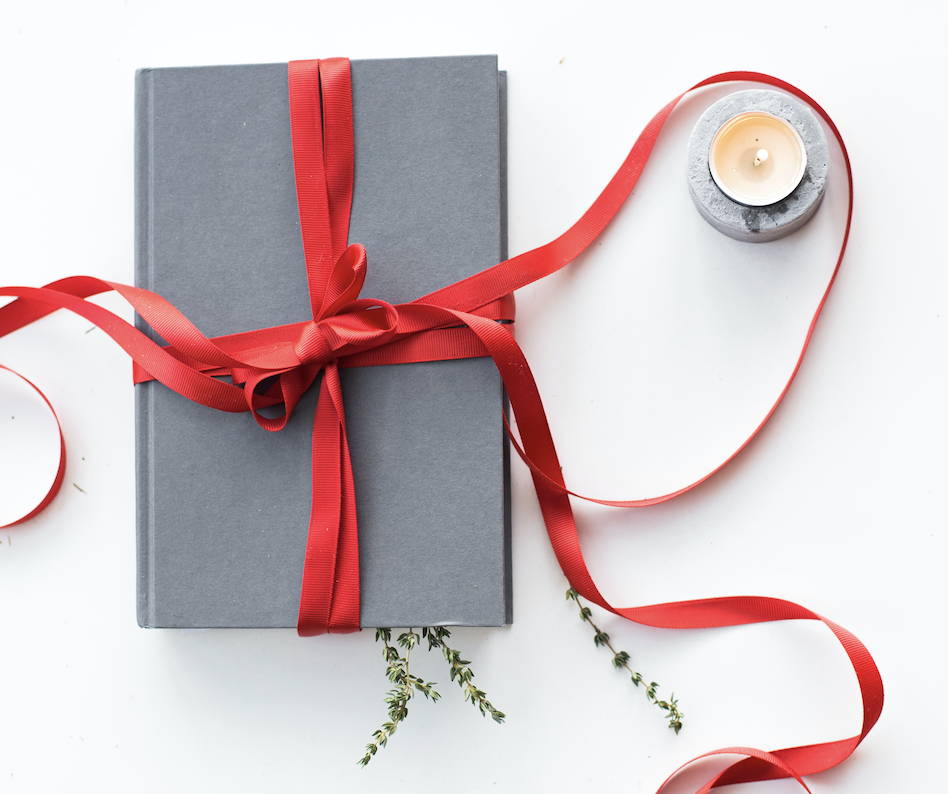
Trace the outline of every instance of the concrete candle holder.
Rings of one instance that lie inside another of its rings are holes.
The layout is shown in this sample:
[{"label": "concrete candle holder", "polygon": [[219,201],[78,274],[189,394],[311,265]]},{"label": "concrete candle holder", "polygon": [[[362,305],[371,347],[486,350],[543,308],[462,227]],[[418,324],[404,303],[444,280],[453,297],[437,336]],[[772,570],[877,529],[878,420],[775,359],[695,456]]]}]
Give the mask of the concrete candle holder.
[{"label": "concrete candle holder", "polygon": [[[828,145],[822,126],[810,108],[790,94],[772,90],[750,89],[732,93],[711,105],[700,117],[691,135],[688,152],[688,181],[690,193],[700,214],[715,228],[734,239],[751,242],[765,242],[780,238],[803,226],[814,214],[824,194],[828,170]],[[798,186],[784,200],[765,206],[751,206],[738,203],[724,194],[712,177],[709,165],[709,153],[715,134],[726,122],[739,114],[751,111],[769,113],[790,123],[800,136],[806,149],[806,168]]]}]

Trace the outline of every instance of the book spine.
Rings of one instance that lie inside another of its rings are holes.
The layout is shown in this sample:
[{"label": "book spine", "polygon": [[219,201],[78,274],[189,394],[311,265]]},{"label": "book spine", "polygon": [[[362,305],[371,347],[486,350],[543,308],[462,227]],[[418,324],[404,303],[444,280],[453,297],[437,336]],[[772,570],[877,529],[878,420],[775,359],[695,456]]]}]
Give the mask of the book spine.
[{"label": "book spine", "polygon": [[[508,175],[507,152],[507,71],[498,71],[499,122],[500,212],[500,262],[508,259]],[[503,487],[504,545],[504,584],[505,624],[513,624],[512,524],[511,483],[511,456],[510,445],[505,430],[501,428],[503,436]],[[509,418],[509,404],[505,391],[503,397],[503,410]]]},{"label": "book spine", "polygon": [[[152,384],[137,384],[135,391],[136,459],[137,619],[141,627],[155,626],[154,601],[154,540],[152,506],[154,489],[152,460],[153,434],[151,401],[153,393]],[[135,284],[148,289],[152,289],[152,194],[153,182],[152,159],[154,106],[152,70],[143,69],[136,72],[135,85]],[[143,327],[140,319],[136,317],[136,326]]]}]

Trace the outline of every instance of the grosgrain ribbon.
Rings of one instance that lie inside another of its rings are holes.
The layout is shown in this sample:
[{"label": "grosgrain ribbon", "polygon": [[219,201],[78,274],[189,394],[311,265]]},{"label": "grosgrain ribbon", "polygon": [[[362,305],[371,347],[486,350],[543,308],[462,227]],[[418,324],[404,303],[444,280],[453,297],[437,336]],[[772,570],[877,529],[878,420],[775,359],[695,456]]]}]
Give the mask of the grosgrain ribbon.
[{"label": "grosgrain ribbon", "polygon": [[0,364],[0,370],[7,372],[24,383],[38,395],[50,412],[55,422],[59,439],[59,458],[56,472],[52,482],[41,500],[25,514],[5,524],[0,525],[0,529],[10,528],[26,522],[43,511],[53,500],[58,492],[64,479],[67,457],[65,439],[61,423],[53,405],[44,393],[31,381],[20,373]]},{"label": "grosgrain ribbon", "polygon": [[[163,298],[146,290],[83,276],[64,279],[40,288],[0,288],[0,295],[17,299],[0,310],[0,337],[63,307],[84,317],[109,334],[134,360],[136,381],[155,379],[195,402],[226,411],[250,411],[267,431],[283,428],[302,394],[322,375],[313,432],[313,502],[301,596],[299,627],[301,635],[358,629],[358,552],[353,481],[338,368],[490,356],[501,374],[517,424],[519,438],[507,427],[514,447],[530,469],[551,544],[567,580],[584,598],[636,623],[665,628],[707,628],[796,619],[821,621],[834,633],[850,659],[860,690],[864,713],[860,733],[849,738],[767,752],[745,747],[727,748],[702,755],[734,754],[746,756],[712,777],[699,791],[727,784],[791,777],[807,788],[801,777],[831,768],[848,758],[877,721],[883,705],[883,682],[867,649],[850,632],[804,607],[781,599],[745,596],[693,600],[636,607],[613,607],[598,590],[585,564],[569,496],[615,507],[643,507],[668,501],[699,486],[744,450],[776,411],[794,380],[843,259],[851,226],[853,198],[851,165],[842,136],[825,110],[801,90],[777,78],[756,72],[726,72],[703,80],[669,102],[648,123],[615,175],[581,218],[555,240],[409,303],[395,305],[358,297],[367,267],[364,248],[346,244],[352,195],[353,160],[351,82],[347,59],[290,62],[288,70],[293,153],[307,276],[313,312],[312,321],[209,339]],[[511,293],[571,263],[602,233],[632,191],[670,114],[685,95],[702,87],[731,81],[754,81],[785,90],[808,103],[823,118],[839,144],[847,174],[848,194],[847,216],[835,266],[807,330],[798,358],[778,398],[748,438],[722,463],[700,479],[670,493],[638,500],[601,499],[576,494],[565,483],[536,383],[509,326],[496,321],[513,319]],[[118,292],[169,345],[163,348],[131,325],[85,298],[110,290]],[[65,454],[64,445],[60,471],[46,499],[21,521],[44,509],[61,485]],[[279,418],[265,417],[260,408],[283,405]]]}]

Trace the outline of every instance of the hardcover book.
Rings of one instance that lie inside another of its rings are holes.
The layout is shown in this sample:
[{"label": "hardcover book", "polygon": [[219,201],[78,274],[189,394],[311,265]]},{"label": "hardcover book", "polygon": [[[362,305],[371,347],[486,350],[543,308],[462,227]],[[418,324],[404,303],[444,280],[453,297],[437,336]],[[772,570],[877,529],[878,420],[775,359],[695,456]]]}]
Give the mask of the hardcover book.
[{"label": "hardcover book", "polygon": [[[140,69],[136,89],[136,283],[167,297],[208,335],[221,335],[308,319],[308,303],[291,152],[286,64]],[[505,400],[497,370],[487,358],[343,369],[347,421],[358,499],[363,626],[502,625],[511,620],[508,453],[501,420]],[[310,437],[316,390],[312,389],[283,432],[261,431],[249,415],[228,415],[183,400],[155,381],[137,385],[138,619],[147,627],[296,627],[311,494]],[[366,246],[370,264],[363,295],[394,302],[406,302],[505,258],[504,79],[493,56],[353,61],[355,184],[349,239]]]}]

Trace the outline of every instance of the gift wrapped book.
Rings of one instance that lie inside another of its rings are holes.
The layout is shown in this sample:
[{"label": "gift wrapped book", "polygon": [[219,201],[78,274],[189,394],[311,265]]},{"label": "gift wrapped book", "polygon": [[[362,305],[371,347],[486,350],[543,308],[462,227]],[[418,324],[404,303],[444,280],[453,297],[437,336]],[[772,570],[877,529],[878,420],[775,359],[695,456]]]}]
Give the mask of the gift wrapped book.
[{"label": "gift wrapped book", "polygon": [[[744,450],[776,411],[794,381],[845,254],[852,216],[852,174],[843,138],[827,113],[801,90],[772,76],[746,71],[713,75],[690,88],[750,80],[791,94],[818,113],[840,147],[848,190],[847,213],[837,257],[788,379],[764,418],[728,458],[704,476],[670,493],[640,499],[600,499],[569,491],[530,366],[511,332],[512,293],[568,265],[597,240],[634,189],[664,125],[685,93],[656,112],[602,192],[575,224],[546,244],[504,260],[503,79],[492,57],[355,62],[336,58],[279,65],[146,70],[138,74],[138,287],[87,276],[66,277],[42,287],[0,287],[0,338],[63,308],[97,325],[133,359],[138,386],[139,618],[147,626],[296,626],[303,636],[379,626],[392,681],[403,690],[388,699],[393,727],[417,684],[388,645],[389,626],[425,626],[405,634],[406,647],[434,635],[467,699],[499,720],[443,641],[444,624],[499,625],[510,620],[507,464],[501,424],[506,395],[517,422],[511,445],[529,468],[551,547],[597,644],[611,650],[616,668],[630,673],[629,660],[592,621],[591,604],[636,623],[668,629],[696,629],[790,620],[820,621],[834,634],[851,663],[863,705],[860,731],[845,738],[766,752],[742,745],[710,752],[744,756],[713,776],[703,787],[817,773],[843,763],[867,735],[883,710],[882,678],[865,646],[848,630],[797,603],[765,596],[726,596],[638,606],[615,606],[600,592],[584,559],[570,498],[621,508],[642,508],[672,500],[700,486]],[[733,173],[708,171],[723,194],[746,176],[773,199],[818,203],[802,165],[821,161],[809,135],[748,143],[741,128]],[[111,290],[121,294],[140,316],[139,329],[88,299]],[[63,435],[57,475],[40,504],[13,523],[25,522],[49,505],[64,480],[66,447]],[[383,725],[362,762],[373,755],[395,728]],[[671,701],[658,703],[676,732],[682,725]],[[794,123],[770,114],[771,131]]]},{"label": "gift wrapped book", "polygon": [[[298,321],[311,311],[306,287],[287,94],[287,64],[145,69],[137,74],[137,285],[165,296],[209,336],[229,334]],[[362,626],[501,625],[510,621],[510,557],[506,443],[502,426],[503,392],[499,374],[488,358],[345,369],[342,375],[348,436],[358,499]],[[317,390],[311,389],[282,433],[259,432],[249,415],[236,417],[187,402],[155,381],[137,384],[139,623],[150,627],[296,627],[311,497],[311,435]],[[398,304],[482,270],[505,258],[504,83],[494,56],[417,59],[353,61],[351,66],[355,172],[349,238],[364,244],[370,256],[364,293]]]}]

